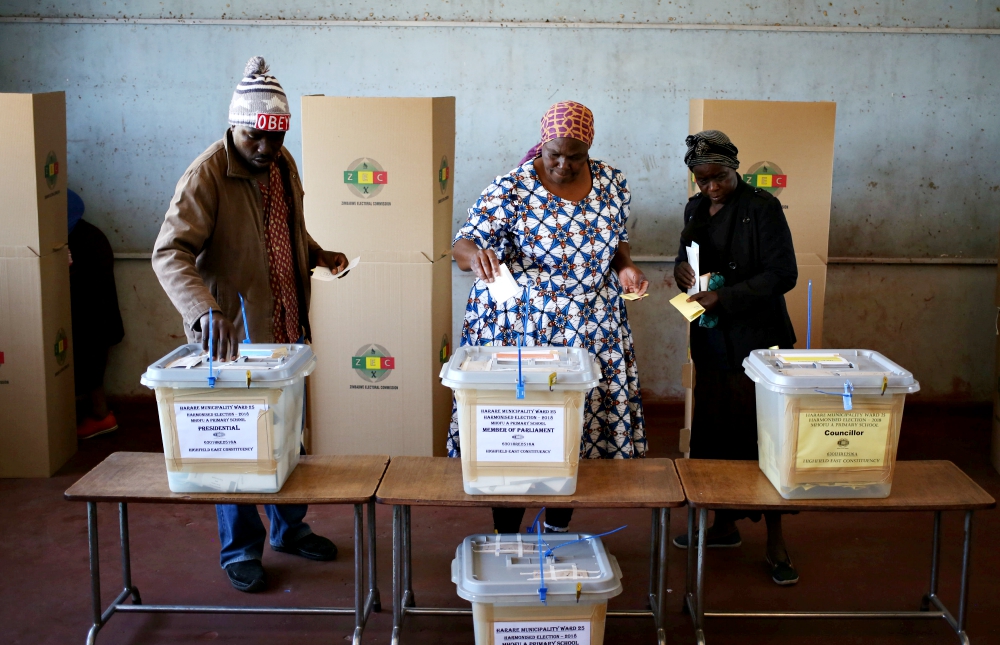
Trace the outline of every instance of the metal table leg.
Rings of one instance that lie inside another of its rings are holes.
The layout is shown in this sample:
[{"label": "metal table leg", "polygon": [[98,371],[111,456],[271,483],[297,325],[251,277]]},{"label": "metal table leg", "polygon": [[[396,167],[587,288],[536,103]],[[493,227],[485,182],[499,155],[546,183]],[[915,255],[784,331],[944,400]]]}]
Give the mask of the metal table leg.
[{"label": "metal table leg", "polygon": [[97,508],[96,502],[87,502],[87,512],[89,547],[89,557],[91,581],[92,607],[92,626],[88,632],[86,641],[87,645],[95,645],[97,633],[103,625],[102,615],[98,537]]},{"label": "metal table leg", "polygon": [[962,569],[960,589],[959,610],[956,632],[960,640],[964,645],[968,645],[969,641],[968,637],[965,632],[965,625],[967,614],[968,593],[970,568],[971,562],[971,550],[973,510],[968,510],[965,515],[964,528],[964,536]]},{"label": "metal table leg", "polygon": [[665,613],[668,573],[667,543],[670,524],[670,508],[660,508],[659,513],[659,540],[657,545],[658,551],[658,564],[656,604],[653,610],[655,623],[657,631],[657,640],[659,645],[666,645],[665,620]]},{"label": "metal table leg", "polygon": [[941,511],[934,511],[932,546],[931,573],[929,592],[923,597],[920,608],[921,611],[929,611],[932,601],[937,595],[938,589],[940,550]]},{"label": "metal table leg", "polygon": [[693,621],[695,559],[694,545],[695,539],[694,533],[695,517],[695,509],[689,506],[687,516],[687,541],[688,547],[686,556],[687,560],[685,587],[685,601],[683,604],[683,610],[692,615]]},{"label": "metal table leg", "polygon": [[658,572],[657,559],[659,551],[658,547],[659,531],[659,516],[658,509],[651,509],[651,516],[650,558],[649,584],[648,601],[649,609],[655,612],[656,603],[655,596],[657,589],[657,576]]},{"label": "metal table leg", "polygon": [[[695,605],[693,617],[695,624],[695,634],[698,645],[705,645],[704,626],[704,607],[703,603],[704,581],[705,549],[707,526],[707,508],[700,508],[699,513],[697,563],[697,568],[695,584]],[[691,545],[689,540],[689,551]]]},{"label": "metal table leg", "polygon": [[376,509],[374,499],[367,504],[368,518],[368,570],[370,610],[377,613],[381,611],[380,594],[377,581],[376,556]]},{"label": "metal table leg", "polygon": [[403,547],[403,601],[402,608],[408,608],[415,607],[415,599],[412,587],[412,563],[411,516],[411,507],[407,505],[403,507],[402,529]]},{"label": "metal table leg", "polygon": [[124,591],[131,595],[132,603],[136,605],[141,605],[142,603],[138,588],[132,584],[130,558],[130,545],[128,511],[127,503],[119,503],[120,539],[122,562],[122,574]]},{"label": "metal table leg", "polygon": [[400,633],[402,622],[402,608],[401,599],[402,575],[401,571],[402,565],[402,505],[393,505],[393,522],[392,539],[393,547],[392,558],[393,564],[392,587],[392,599],[393,627],[391,635],[391,644],[396,645],[400,644]]},{"label": "metal table leg", "polygon": [[354,504],[354,572],[355,602],[354,606],[355,620],[355,628],[351,645],[360,645],[365,621],[364,574],[363,558],[364,546],[363,515],[363,504]]}]

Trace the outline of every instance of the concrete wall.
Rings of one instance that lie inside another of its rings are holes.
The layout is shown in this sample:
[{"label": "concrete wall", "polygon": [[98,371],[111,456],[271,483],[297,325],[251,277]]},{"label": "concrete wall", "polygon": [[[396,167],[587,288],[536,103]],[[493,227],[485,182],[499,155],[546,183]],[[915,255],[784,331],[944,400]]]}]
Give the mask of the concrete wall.
[{"label": "concrete wall", "polygon": [[[454,221],[494,176],[509,169],[536,139],[538,117],[552,101],[571,98],[587,103],[597,115],[597,139],[592,153],[625,170],[633,189],[631,230],[635,254],[652,259],[643,266],[661,293],[631,307],[644,389],[650,396],[678,398],[684,329],[665,303],[673,289],[670,265],[659,260],[674,253],[685,195],[682,153],[690,98],[832,100],[839,103],[830,252],[831,257],[996,257],[1000,178],[990,153],[998,149],[1000,15],[995,2],[961,3],[945,8],[930,0],[872,4],[775,0],[740,6],[719,0],[665,3],[648,1],[392,2],[344,7],[327,2],[137,2],[0,0],[0,92],[67,91],[69,185],[86,199],[89,220],[103,228],[120,254],[149,251],[175,182],[189,162],[224,131],[228,100],[248,57],[263,54],[289,94],[297,118],[300,95],[456,95],[458,110]],[[990,400],[994,334],[993,267],[833,265],[828,278],[826,345],[871,347],[883,351],[918,374],[928,399]],[[136,393],[142,367],[180,341],[179,321],[143,260],[121,260],[118,275],[128,340],[113,352],[107,385],[112,393]],[[292,129],[286,144],[298,158],[301,146],[300,130]],[[499,27],[500,21],[551,21],[550,25]],[[468,281],[455,279],[456,302],[464,301]],[[359,24],[330,20],[409,21]]]}]

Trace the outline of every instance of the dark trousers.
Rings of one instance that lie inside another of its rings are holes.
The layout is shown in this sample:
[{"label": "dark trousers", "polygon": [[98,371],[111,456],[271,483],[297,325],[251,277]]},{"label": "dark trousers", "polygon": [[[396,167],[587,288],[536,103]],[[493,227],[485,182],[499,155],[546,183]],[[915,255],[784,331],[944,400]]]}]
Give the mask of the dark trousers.
[{"label": "dark trousers", "polygon": [[[522,532],[521,527],[526,508],[492,508],[494,528],[498,533],[505,534]],[[553,527],[560,528],[567,528],[573,514],[573,508],[552,508],[546,509],[544,522]]]}]

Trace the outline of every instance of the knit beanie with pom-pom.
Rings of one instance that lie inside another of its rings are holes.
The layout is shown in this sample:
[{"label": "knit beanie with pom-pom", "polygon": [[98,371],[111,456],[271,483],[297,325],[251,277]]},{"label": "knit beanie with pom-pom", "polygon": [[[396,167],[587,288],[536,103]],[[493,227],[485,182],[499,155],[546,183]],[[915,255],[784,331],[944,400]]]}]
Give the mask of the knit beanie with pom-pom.
[{"label": "knit beanie with pom-pom", "polygon": [[236,126],[244,126],[266,131],[288,131],[290,124],[290,115],[287,97],[277,79],[269,75],[269,69],[264,59],[258,55],[248,61],[244,71],[244,77],[238,85],[232,97],[229,109],[229,124]]}]

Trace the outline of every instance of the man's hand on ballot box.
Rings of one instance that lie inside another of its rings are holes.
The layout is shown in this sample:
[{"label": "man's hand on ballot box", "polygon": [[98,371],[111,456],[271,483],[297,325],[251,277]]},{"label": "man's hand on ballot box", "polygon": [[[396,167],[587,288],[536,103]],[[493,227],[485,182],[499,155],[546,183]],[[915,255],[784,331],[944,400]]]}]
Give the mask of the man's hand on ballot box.
[{"label": "man's hand on ballot box", "polygon": [[[233,323],[225,318],[221,312],[215,311],[212,315],[212,324],[213,360],[233,360],[238,357],[238,349],[239,343],[237,331]],[[202,348],[207,351],[209,343],[209,313],[205,313],[200,320],[200,327],[203,333],[202,338]]]}]

